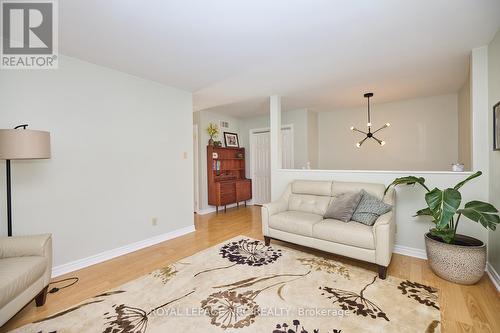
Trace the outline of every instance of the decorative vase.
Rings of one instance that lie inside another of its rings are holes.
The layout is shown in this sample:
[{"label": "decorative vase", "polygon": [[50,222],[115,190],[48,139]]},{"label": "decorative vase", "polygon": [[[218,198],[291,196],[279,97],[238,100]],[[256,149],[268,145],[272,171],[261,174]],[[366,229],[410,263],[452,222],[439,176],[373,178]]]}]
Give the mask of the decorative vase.
[{"label": "decorative vase", "polygon": [[208,141],[208,145],[210,146],[214,146],[214,141],[211,137]]},{"label": "decorative vase", "polygon": [[428,261],[433,272],[440,277],[446,280],[457,283],[467,285],[474,284],[479,281],[484,274],[486,265],[486,245],[481,241],[472,237],[457,234],[455,240],[455,244],[449,244],[442,241],[428,232],[425,236],[425,242]]}]

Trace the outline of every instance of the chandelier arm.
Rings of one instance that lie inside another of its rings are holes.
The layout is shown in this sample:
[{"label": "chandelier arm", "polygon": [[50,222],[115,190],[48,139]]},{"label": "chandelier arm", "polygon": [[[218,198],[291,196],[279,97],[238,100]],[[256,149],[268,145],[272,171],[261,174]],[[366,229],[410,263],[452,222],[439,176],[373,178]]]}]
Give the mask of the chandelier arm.
[{"label": "chandelier arm", "polygon": [[356,128],[353,128],[352,131],[360,132],[361,133],[367,135],[367,132],[362,131]]},{"label": "chandelier arm", "polygon": [[357,147],[361,147],[361,145],[370,137],[366,136],[364,139],[359,142],[359,146]]},{"label": "chandelier arm", "polygon": [[374,136],[372,136],[373,139],[377,141],[380,145],[383,145],[382,140],[380,140]]},{"label": "chandelier arm", "polygon": [[375,131],[372,133],[374,134],[388,127],[389,126],[385,125]]}]

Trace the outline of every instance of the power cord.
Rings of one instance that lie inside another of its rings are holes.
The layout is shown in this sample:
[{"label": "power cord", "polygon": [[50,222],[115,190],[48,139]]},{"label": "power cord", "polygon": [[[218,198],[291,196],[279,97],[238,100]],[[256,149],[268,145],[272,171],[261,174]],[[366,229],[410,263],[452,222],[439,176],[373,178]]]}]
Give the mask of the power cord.
[{"label": "power cord", "polygon": [[77,277],[71,277],[69,278],[63,279],[55,281],[49,283],[49,285],[63,282],[72,280],[74,281],[69,284],[61,287],[54,287],[48,291],[50,292],[48,293],[55,293],[62,289],[67,288],[74,285],[75,284],[79,281],[79,278]]}]

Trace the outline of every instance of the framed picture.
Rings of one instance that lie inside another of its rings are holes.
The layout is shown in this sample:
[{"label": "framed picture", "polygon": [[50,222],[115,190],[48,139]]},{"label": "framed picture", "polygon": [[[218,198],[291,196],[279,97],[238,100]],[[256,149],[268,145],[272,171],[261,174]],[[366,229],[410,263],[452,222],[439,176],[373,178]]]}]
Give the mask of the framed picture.
[{"label": "framed picture", "polygon": [[224,132],[224,136],[225,146],[228,147],[232,147],[239,148],[239,144],[238,135],[237,133]]},{"label": "framed picture", "polygon": [[493,106],[493,127],[494,125],[493,132],[494,138],[493,145],[493,149],[496,150],[500,150],[500,102],[499,102]]}]

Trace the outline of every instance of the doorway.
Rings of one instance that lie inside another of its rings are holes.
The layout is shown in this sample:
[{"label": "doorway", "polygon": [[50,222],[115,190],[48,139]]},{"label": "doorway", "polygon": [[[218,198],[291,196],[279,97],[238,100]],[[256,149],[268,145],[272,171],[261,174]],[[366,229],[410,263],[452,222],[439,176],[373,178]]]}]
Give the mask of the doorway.
[{"label": "doorway", "polygon": [[193,207],[195,213],[198,213],[199,209],[199,154],[198,129],[198,125],[194,123],[193,128],[193,181],[194,179],[193,186],[194,186]]},{"label": "doorway", "polygon": [[[270,128],[264,128],[262,129],[254,129],[250,130],[250,177],[252,180],[252,189],[253,203],[260,205],[267,203],[271,201],[271,177],[270,154]],[[282,127],[281,134],[282,160],[282,168],[294,169],[294,154],[293,129],[293,125],[286,125]]]}]

